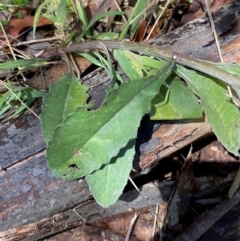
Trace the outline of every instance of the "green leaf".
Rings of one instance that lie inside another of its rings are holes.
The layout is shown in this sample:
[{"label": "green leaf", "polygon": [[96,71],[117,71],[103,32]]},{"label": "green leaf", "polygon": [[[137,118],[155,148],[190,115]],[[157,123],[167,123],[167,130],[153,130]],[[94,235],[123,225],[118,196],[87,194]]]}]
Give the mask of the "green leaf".
[{"label": "green leaf", "polygon": [[150,67],[154,69],[160,69],[164,66],[164,62],[161,60],[156,59],[152,57],[146,56],[143,55],[141,59],[143,65],[146,66]]},{"label": "green leaf", "polygon": [[238,108],[232,102],[228,95],[228,93],[226,85],[219,81],[211,77],[201,73],[191,70],[185,68],[181,66],[177,66],[177,74],[185,80],[196,95],[200,97],[201,101],[202,107],[207,116],[207,119],[211,125],[212,128],[219,141],[221,142],[228,151],[236,155],[237,155],[240,148],[240,113]]},{"label": "green leaf", "polygon": [[93,39],[98,40],[111,40],[118,39],[119,34],[114,32],[103,32],[101,33],[100,33],[94,36]]},{"label": "green leaf", "polygon": [[19,114],[24,110],[28,107],[26,106],[28,106],[32,103],[34,103],[32,102],[36,99],[32,98],[34,99],[29,99],[25,102],[23,103],[25,104],[21,104],[14,112],[14,113],[7,118],[6,119],[6,120],[18,115]]},{"label": "green leaf", "polygon": [[232,198],[235,193],[239,188],[240,184],[240,166],[238,170],[238,171],[229,190],[228,195],[229,198]]},{"label": "green leaf", "polygon": [[56,11],[56,15],[54,19],[55,20],[54,22],[59,24],[64,25],[66,24],[67,14],[67,1],[65,0],[60,0],[59,6],[56,6],[57,10]]},{"label": "green leaf", "polygon": [[86,53],[79,53],[79,55],[85,58],[92,63],[97,66],[104,68],[103,64],[96,58],[91,55],[92,54]]},{"label": "green leaf", "polygon": [[142,18],[143,11],[145,10],[147,5],[149,1],[147,0],[138,0],[134,7],[134,8],[128,20],[129,22],[132,21],[133,21],[130,27],[130,37],[132,40],[136,32],[139,25],[139,23]]},{"label": "green leaf", "polygon": [[100,109],[93,111],[89,111],[79,108],[71,115],[67,116],[62,125],[57,127],[52,139],[49,143],[46,155],[49,167],[51,168],[54,175],[66,179],[73,179],[87,175],[98,169],[104,164],[109,163],[110,159],[118,154],[119,150],[125,146],[128,141],[136,137],[139,124],[143,115],[150,112],[152,99],[158,92],[158,90],[165,79],[169,76],[173,62],[171,61],[155,76],[148,79],[144,78],[123,83],[120,88],[110,91],[105,102]]},{"label": "green leaf", "polygon": [[142,71],[137,64],[130,60],[127,55],[127,51],[119,50],[114,50],[114,57],[118,62],[120,66],[123,70],[126,75],[127,75],[130,80],[133,80],[138,79],[143,77]]},{"label": "green leaf", "polygon": [[0,93],[0,114],[2,110],[2,106],[6,103],[7,99],[11,96],[11,92],[9,91],[3,94]]},{"label": "green leaf", "polygon": [[[143,63],[143,56],[130,52],[132,51],[125,50],[123,51],[124,53],[130,61],[135,68],[141,75],[142,77],[143,75],[142,71],[143,73],[144,71],[147,75],[148,72],[145,67]],[[159,68],[157,69],[162,69],[160,68]]]},{"label": "green leaf", "polygon": [[88,24],[88,19],[86,15],[86,13],[81,1],[75,1],[77,13],[78,14],[78,18],[80,19],[82,23],[84,28],[86,28]]},{"label": "green leaf", "polygon": [[16,68],[23,67],[25,71],[26,68],[27,69],[34,67],[40,67],[48,63],[47,62],[47,61],[39,59],[20,59],[20,60],[4,62],[5,63],[0,63],[0,70],[3,70]]},{"label": "green leaf", "polygon": [[190,89],[181,82],[179,78],[171,75],[166,81],[170,86],[162,85],[160,89],[160,93],[152,100],[153,106],[151,113],[151,120],[174,120],[187,119],[202,118],[202,110],[197,98]]},{"label": "green leaf", "polygon": [[41,12],[44,7],[52,1],[50,0],[46,0],[46,1],[37,7],[36,12],[34,17],[33,28],[33,35],[35,39],[35,33],[38,22],[39,21]]},{"label": "green leaf", "polygon": [[146,7],[148,3],[148,0],[138,0],[136,4],[135,4],[133,9],[128,19],[128,23],[126,25],[123,29],[120,35],[119,40],[123,40],[125,37],[129,29],[130,29],[130,39],[132,39],[133,38],[135,34],[140,21],[142,17],[143,12]]},{"label": "green leaf", "polygon": [[240,76],[240,71],[239,64],[226,64],[216,63],[215,65],[220,68],[230,73],[235,74]]},{"label": "green leaf", "polygon": [[37,91],[33,89],[28,87],[16,86],[12,86],[10,81],[8,80],[7,84],[8,90],[5,94],[0,94],[0,116],[6,113],[10,108],[14,107],[14,111],[13,113],[8,115],[4,120],[5,121],[6,121],[19,114],[29,106],[36,98],[42,97],[46,94],[45,93],[41,91]]},{"label": "green leaf", "polygon": [[86,176],[86,179],[90,189],[96,201],[103,207],[107,207],[115,203],[121,194],[128,180],[129,174],[131,170],[132,166],[132,162],[134,157],[135,151],[135,140],[131,140],[123,149],[121,149],[117,156],[111,159],[110,163],[101,167],[100,169]]},{"label": "green leaf", "polygon": [[1,94],[0,103],[0,117],[8,111],[11,107],[10,101],[7,100],[11,97],[12,93],[9,91],[3,94]]},{"label": "green leaf", "polygon": [[77,107],[81,107],[85,106],[88,96],[86,93],[88,88],[80,83],[79,79],[77,79],[73,73],[65,73],[62,78],[57,82],[51,85],[49,92],[43,99],[42,111],[41,116],[41,121],[42,129],[45,139],[48,143],[51,139],[56,127],[61,124],[66,117],[75,111]]},{"label": "green leaf", "polygon": [[96,22],[102,18],[108,17],[109,16],[113,16],[122,15],[125,13],[121,12],[115,11],[111,11],[109,12],[101,13],[96,16],[94,16],[88,24],[87,26],[78,38],[77,41],[79,41],[88,33],[91,28]]}]

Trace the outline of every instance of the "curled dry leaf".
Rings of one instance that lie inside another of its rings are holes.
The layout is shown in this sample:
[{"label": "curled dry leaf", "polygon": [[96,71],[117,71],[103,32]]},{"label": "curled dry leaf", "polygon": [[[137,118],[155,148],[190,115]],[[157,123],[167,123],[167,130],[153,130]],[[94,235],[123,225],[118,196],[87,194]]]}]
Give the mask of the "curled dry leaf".
[{"label": "curled dry leaf", "polygon": [[[12,39],[13,38],[17,38],[19,35],[19,34],[24,28],[31,27],[33,26],[34,16],[28,15],[22,19],[17,19],[11,20],[5,28],[6,33],[10,35]],[[44,17],[41,17],[38,22],[37,25],[38,27],[52,24],[53,22],[48,19]],[[3,33],[4,32],[0,31],[1,39],[4,38]],[[11,42],[11,39],[10,40]]]}]

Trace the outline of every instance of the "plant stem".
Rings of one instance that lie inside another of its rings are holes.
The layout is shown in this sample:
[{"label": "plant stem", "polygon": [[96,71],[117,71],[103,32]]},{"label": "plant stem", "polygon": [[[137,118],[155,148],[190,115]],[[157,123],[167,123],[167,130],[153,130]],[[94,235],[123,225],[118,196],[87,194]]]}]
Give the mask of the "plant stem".
[{"label": "plant stem", "polygon": [[168,50],[162,47],[158,47],[147,44],[142,43],[138,43],[130,41],[89,41],[78,43],[71,43],[70,45],[62,47],[55,49],[51,49],[43,53],[40,57],[43,58],[52,58],[61,55],[61,53],[68,53],[80,51],[93,50],[99,49],[104,51],[103,45],[110,49],[116,49],[127,50],[150,56],[168,61],[173,58],[176,63],[189,67],[193,69],[214,77],[218,79],[222,82],[232,87],[236,92],[240,99],[240,90],[239,92],[240,84],[240,77],[234,74],[232,74],[215,66],[213,63],[206,61],[196,59],[183,54]]}]

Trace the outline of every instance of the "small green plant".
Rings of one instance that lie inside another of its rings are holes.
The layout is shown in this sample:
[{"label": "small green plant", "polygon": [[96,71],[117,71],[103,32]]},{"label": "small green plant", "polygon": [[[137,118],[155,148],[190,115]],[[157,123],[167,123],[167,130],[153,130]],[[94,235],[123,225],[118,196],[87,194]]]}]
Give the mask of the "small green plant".
[{"label": "small green plant", "polygon": [[2,20],[1,23],[4,27],[5,26],[10,22],[7,20]]},{"label": "small green plant", "polygon": [[[229,152],[237,155],[240,148],[240,114],[239,109],[228,95],[227,84],[231,86],[240,98],[240,77],[239,68],[234,65],[215,65],[211,63],[192,59],[186,56],[144,44],[140,44],[129,41],[85,41],[64,47],[58,48],[59,56],[63,53],[75,52],[86,58],[96,65],[104,69],[112,81],[106,90],[107,97],[99,109],[90,111],[91,103],[88,103],[88,88],[72,73],[67,73],[56,83],[51,86],[48,94],[44,95],[27,87],[16,88],[8,84],[8,91],[2,92],[0,96],[1,115],[11,108],[16,108],[18,112],[37,97],[43,96],[43,102],[41,118],[42,129],[47,145],[46,160],[54,176],[67,180],[85,177],[96,201],[105,208],[112,205],[120,196],[127,182],[132,166],[132,161],[135,154],[135,141],[139,124],[143,115],[149,114],[152,120],[175,119],[194,119],[203,118],[203,111],[217,137]],[[42,11],[51,19],[62,26],[65,32],[66,17],[68,10],[74,2],[64,0],[54,1],[46,0],[38,9],[35,16],[34,29]],[[83,30],[77,40],[116,37],[116,34],[93,35],[92,28],[101,18],[108,16],[122,15],[122,12],[115,12],[101,13],[88,22],[83,6],[76,0],[76,14],[83,24]],[[148,2],[138,0],[132,14],[127,23],[118,37],[122,39],[128,34],[133,37],[140,20],[139,16]],[[0,69],[11,69],[18,68],[22,71],[44,65],[45,61],[36,59],[25,59],[0,64]],[[182,79],[186,82],[188,86],[182,85]],[[73,36],[68,35],[68,42]],[[94,52],[86,53],[86,49]],[[113,61],[118,68],[112,66]],[[51,54],[45,53],[48,58]],[[102,54],[96,51],[100,49]],[[127,75],[128,81],[124,81]]]},{"label": "small green plant", "polygon": [[[12,85],[9,80],[5,81],[0,80],[1,84],[0,95],[0,121],[7,121],[13,117],[17,116],[26,109],[27,109],[30,104],[37,98],[45,96],[45,92],[33,90],[32,88]],[[46,61],[42,60],[32,59],[23,59],[19,60],[2,63],[0,63],[0,70],[6,70],[18,68],[23,71],[46,65]]]},{"label": "small green plant", "polygon": [[31,88],[27,87],[16,86],[12,86],[9,80],[4,91],[2,90],[0,93],[0,117],[6,121],[16,116],[17,116],[27,108],[36,99],[44,96],[45,93],[41,91],[37,91]]},{"label": "small green plant", "polygon": [[[228,95],[226,83],[230,85],[240,96],[240,78],[234,66],[225,66],[217,67],[213,64],[202,61],[198,61],[151,46],[129,42],[104,41],[99,42],[88,43],[84,42],[71,48],[61,48],[60,52],[76,52],[107,71],[112,83],[106,91],[107,95],[106,99],[99,109],[93,111],[89,111],[87,88],[73,73],[68,73],[58,82],[52,85],[49,92],[44,98],[41,117],[42,129],[47,145],[46,157],[48,165],[56,177],[68,180],[85,177],[96,201],[102,206],[107,207],[113,204],[119,197],[127,182],[132,165],[132,161],[135,154],[135,141],[139,124],[143,115],[149,114],[153,120],[174,119],[196,119],[203,118],[203,111],[207,117],[215,134],[229,152],[237,155],[240,148],[240,111]],[[120,34],[120,40],[128,34],[133,37],[140,19],[139,16],[146,5],[146,1],[137,1],[133,12],[125,27]],[[89,22],[80,3],[77,7],[78,15],[82,22],[84,29],[77,41],[87,37],[91,39],[91,27],[100,19],[111,14],[101,13]],[[117,63],[129,80],[125,83],[122,73],[112,68],[112,62]],[[107,59],[96,52],[94,47],[103,51]],[[94,51],[92,54],[85,52],[86,48]],[[182,79],[189,85],[182,85]]]},{"label": "small green plant", "polygon": [[12,3],[14,5],[20,7],[24,6],[29,5],[29,0],[13,0]]},{"label": "small green plant", "polygon": [[6,2],[3,2],[0,6],[3,11],[8,11],[9,8]]},{"label": "small green plant", "polygon": [[[108,93],[105,101],[99,109],[94,111],[89,111],[87,91],[86,87],[79,82],[74,75],[66,76],[51,87],[49,92],[44,99],[41,117],[44,136],[48,145],[46,157],[49,166],[56,177],[68,180],[85,177],[95,198],[100,205],[106,207],[114,203],[118,198],[127,182],[135,150],[134,145],[139,124],[143,115],[150,114],[151,118],[156,120],[167,119],[191,119],[202,118],[203,110],[215,134],[229,152],[237,155],[240,148],[240,113],[238,107],[233,103],[228,95],[226,81],[239,93],[240,77],[230,72],[238,73],[233,66],[225,67],[225,71],[208,62],[193,60],[155,47],[136,43],[103,41],[90,46],[106,46],[102,49],[108,48],[112,50],[112,57],[117,61],[124,73],[129,78],[129,82],[124,82],[118,87],[114,86]],[[182,84],[179,76],[187,82],[188,87]],[[79,43],[79,51],[84,50],[83,43]],[[116,72],[115,79],[119,79],[120,73]],[[141,55],[127,51],[133,49]],[[71,51],[71,49],[62,48],[61,51]],[[80,91],[82,97],[81,102],[78,98]],[[188,69],[178,63],[186,65],[192,69]],[[109,64],[113,61],[103,61]],[[228,75],[228,81],[223,77]],[[77,51],[76,44],[73,49]]]},{"label": "small green plant", "polygon": [[16,18],[21,19],[23,17],[21,13],[15,13],[12,15]]},{"label": "small green plant", "polygon": [[9,6],[11,5],[17,7],[21,7],[29,5],[30,1],[28,0],[5,0],[6,1],[2,1],[1,6],[2,9],[4,10],[8,10]]},{"label": "small green plant", "polygon": [[[69,42],[69,38],[72,38],[71,33],[66,33],[67,25],[67,15],[74,10],[71,9],[76,9],[75,13],[77,17],[82,23],[83,31],[77,39],[79,41],[86,37],[86,38],[91,39],[95,38],[89,30],[101,19],[110,16],[123,15],[123,13],[117,11],[100,13],[100,14],[91,19],[91,21],[89,22],[86,15],[85,10],[81,2],[82,1],[60,0],[56,1],[46,0],[39,6],[35,14],[33,28],[34,32],[35,32],[37,24],[41,14],[52,21],[57,29],[61,32],[65,39]],[[106,36],[109,40],[109,36],[113,36],[108,32],[100,36],[103,40]],[[113,35],[116,36],[116,34]]]},{"label": "small green plant", "polygon": [[29,0],[13,0],[13,5],[19,6],[19,7],[28,5],[29,4]]}]

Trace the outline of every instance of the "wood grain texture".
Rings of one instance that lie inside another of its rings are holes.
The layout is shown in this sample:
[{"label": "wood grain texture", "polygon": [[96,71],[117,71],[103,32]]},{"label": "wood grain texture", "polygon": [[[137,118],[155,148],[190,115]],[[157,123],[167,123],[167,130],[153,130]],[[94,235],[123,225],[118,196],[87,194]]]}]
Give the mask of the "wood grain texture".
[{"label": "wood grain texture", "polygon": [[82,223],[95,221],[108,216],[126,212],[130,208],[140,208],[165,202],[170,194],[172,188],[173,182],[162,184],[157,187],[152,184],[148,184],[142,188],[142,195],[148,197],[148,204],[143,201],[142,197],[135,191],[131,191],[122,195],[117,203],[107,209],[100,207],[93,199],[86,183],[84,179],[69,181],[64,181],[54,178],[46,163],[44,150],[45,144],[39,124],[39,120],[30,114],[26,113],[12,123],[7,123],[0,127],[0,133],[6,133],[1,136],[0,142],[7,145],[1,145],[1,154],[0,158],[1,166],[5,168],[0,173],[0,240],[35,240],[70,228],[78,226]]}]

